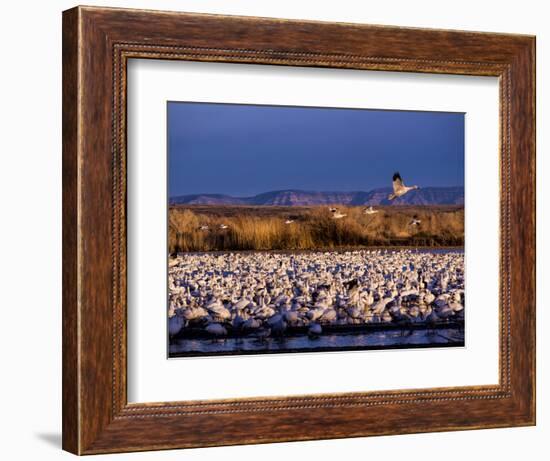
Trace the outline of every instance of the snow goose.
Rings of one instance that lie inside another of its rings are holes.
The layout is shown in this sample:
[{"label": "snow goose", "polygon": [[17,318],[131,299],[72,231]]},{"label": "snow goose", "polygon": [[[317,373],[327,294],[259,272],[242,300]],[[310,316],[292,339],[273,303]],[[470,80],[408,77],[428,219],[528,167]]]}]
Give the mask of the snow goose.
[{"label": "snow goose", "polygon": [[331,210],[332,214],[332,218],[335,219],[341,219],[348,215],[340,212],[335,208],[332,208]]},{"label": "snow goose", "polygon": [[185,320],[182,314],[183,314],[180,308],[175,310],[175,315],[169,318],[169,322],[168,327],[170,337],[177,335],[183,328],[185,324]]},{"label": "snow goose", "polygon": [[395,172],[392,179],[393,181],[393,193],[388,196],[388,200],[393,200],[404,195],[412,190],[420,189],[417,185],[411,186],[405,186],[399,172]]},{"label": "snow goose", "polygon": [[210,323],[206,328],[206,332],[212,335],[212,336],[219,337],[226,336],[227,332],[226,328],[222,325],[218,323]]},{"label": "snow goose", "polygon": [[322,332],[322,328],[320,324],[316,323],[311,323],[308,330],[308,335],[314,337],[320,336]]}]

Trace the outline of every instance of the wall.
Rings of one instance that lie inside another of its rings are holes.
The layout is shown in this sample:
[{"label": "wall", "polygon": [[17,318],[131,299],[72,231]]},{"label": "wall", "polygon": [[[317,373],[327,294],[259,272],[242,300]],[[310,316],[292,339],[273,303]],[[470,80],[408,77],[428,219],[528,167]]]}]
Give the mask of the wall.
[{"label": "wall", "polygon": [[[3,404],[0,414],[3,430],[1,449],[5,459],[21,459],[37,455],[43,460],[68,458],[72,455],[60,451],[61,303],[61,11],[75,5],[70,1],[27,2],[4,2],[0,23],[3,62],[0,73],[0,119],[2,130],[0,137],[0,194],[2,206],[0,253],[2,323],[0,333],[3,366],[1,384]],[[542,450],[547,449],[550,435],[550,407],[546,389],[550,388],[548,360],[550,340],[544,337],[548,317],[544,311],[546,297],[542,289],[546,268],[542,264],[549,251],[542,241],[542,234],[550,232],[549,221],[542,213],[550,188],[542,179],[548,164],[542,154],[548,147],[549,135],[541,129],[550,124],[548,89],[542,84],[550,78],[550,34],[545,2],[525,0],[521,2],[465,0],[458,2],[390,0],[370,3],[350,0],[309,2],[236,0],[126,1],[104,0],[113,6],[355,22],[537,34],[538,82],[538,263],[538,427],[312,442],[121,455],[116,459],[180,459],[207,460],[307,458],[334,459],[345,456],[396,459],[404,457],[410,460],[444,459],[448,461],[475,458],[487,453],[494,459],[509,460],[520,458],[543,459]],[[88,4],[106,4],[90,0]]]}]

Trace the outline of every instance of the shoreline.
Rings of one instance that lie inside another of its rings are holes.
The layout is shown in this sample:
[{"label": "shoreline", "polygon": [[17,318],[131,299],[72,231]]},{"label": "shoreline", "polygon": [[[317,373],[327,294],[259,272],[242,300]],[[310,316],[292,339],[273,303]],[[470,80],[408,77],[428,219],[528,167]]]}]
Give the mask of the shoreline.
[{"label": "shoreline", "polygon": [[[385,250],[390,251],[415,250],[424,252],[437,251],[449,251],[465,252],[465,246],[404,246],[374,246],[325,248],[315,249],[305,249],[271,250],[272,249],[262,250],[220,250],[198,251],[177,252],[176,256],[207,254],[219,255],[230,254],[266,253],[281,254],[321,253],[343,253],[357,251],[370,251]],[[173,259],[174,255],[169,253],[169,259]]]}]

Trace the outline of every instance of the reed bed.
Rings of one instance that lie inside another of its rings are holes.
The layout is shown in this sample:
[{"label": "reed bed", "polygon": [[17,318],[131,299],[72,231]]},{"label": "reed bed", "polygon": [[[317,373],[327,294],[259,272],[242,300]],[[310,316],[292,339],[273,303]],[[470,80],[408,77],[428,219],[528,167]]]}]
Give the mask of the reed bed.
[{"label": "reed bed", "polygon": [[[311,250],[382,246],[462,246],[464,242],[464,209],[460,207],[425,206],[421,207],[380,207],[378,213],[370,215],[363,213],[364,207],[337,207],[340,212],[347,215],[341,219],[334,219],[327,206],[299,207],[246,207],[213,205],[192,207],[171,206],[169,212],[169,252],[176,252],[290,250]],[[417,226],[410,225],[413,218],[422,222]],[[292,220],[292,224],[285,224],[286,220]],[[222,224],[228,228],[222,229]]]}]

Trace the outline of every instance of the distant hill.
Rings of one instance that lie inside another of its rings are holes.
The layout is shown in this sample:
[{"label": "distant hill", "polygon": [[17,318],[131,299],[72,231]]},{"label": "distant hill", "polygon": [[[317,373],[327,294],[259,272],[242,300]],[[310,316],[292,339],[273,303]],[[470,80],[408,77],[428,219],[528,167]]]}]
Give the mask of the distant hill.
[{"label": "distant hill", "polygon": [[357,192],[349,205],[449,205],[464,205],[464,187],[427,187],[411,191],[403,196],[392,201],[388,200],[388,195],[392,192],[391,188],[385,188],[375,189],[369,192]]},{"label": "distant hill", "polygon": [[391,192],[391,188],[380,188],[366,192],[362,191],[350,192],[323,192],[296,190],[285,190],[268,192],[249,197],[236,197],[220,194],[196,194],[171,197],[170,204],[204,205],[248,205],[259,206],[263,205],[282,206],[346,205],[350,206],[373,205],[464,205],[464,187],[427,187],[412,191],[397,199],[389,201],[387,197]]}]

